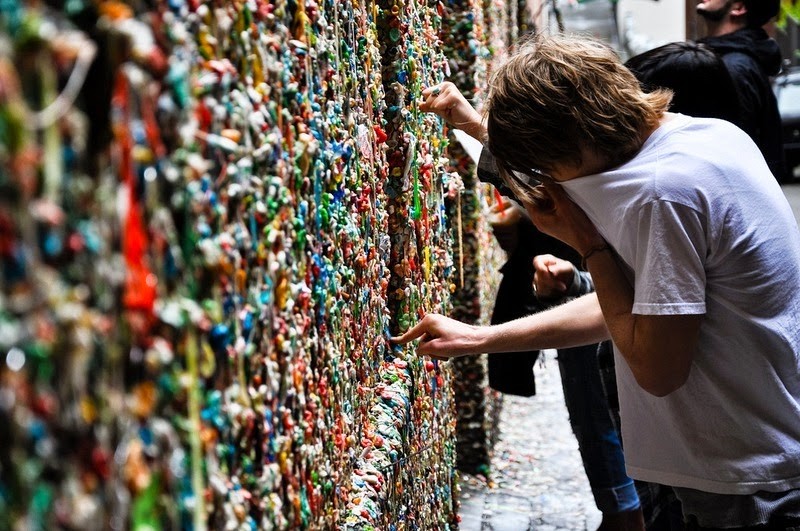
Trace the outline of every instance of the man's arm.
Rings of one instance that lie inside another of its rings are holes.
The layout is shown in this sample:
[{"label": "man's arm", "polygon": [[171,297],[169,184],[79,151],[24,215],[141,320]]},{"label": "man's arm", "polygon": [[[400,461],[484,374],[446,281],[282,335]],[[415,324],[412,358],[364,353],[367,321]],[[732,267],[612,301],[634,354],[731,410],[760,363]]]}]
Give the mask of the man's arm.
[{"label": "man's arm", "polygon": [[680,388],[688,378],[698,338],[702,315],[640,315],[632,313],[633,299],[633,290],[623,273],[612,251],[595,252],[586,262],[594,280],[599,303],[612,339],[631,370],[639,386],[655,396],[664,396]]},{"label": "man's arm", "polygon": [[608,339],[609,335],[595,294],[588,294],[563,305],[529,316],[495,326],[478,326],[468,325],[440,315],[429,314],[403,335],[392,340],[402,345],[420,338],[418,353],[441,359],[445,359],[483,353],[523,351],[551,348],[564,348],[596,343]]},{"label": "man's arm", "polygon": [[[618,350],[627,363],[640,387],[655,396],[663,396],[681,387],[688,377],[697,344],[702,315],[689,314],[675,315],[642,315],[633,313],[634,290],[616,256],[580,208],[571,201],[561,187],[553,184],[545,184],[545,190],[553,200],[554,209],[546,211],[529,209],[530,217],[539,229],[560,239],[571,246],[583,256],[593,279],[598,300],[608,330]],[[692,267],[688,261],[682,267]]]},{"label": "man's arm", "polygon": [[443,119],[451,126],[462,130],[472,137],[484,143],[488,134],[481,114],[476,111],[452,82],[444,82],[440,84],[424,89],[420,95],[424,98],[420,103],[419,107],[422,111],[435,113]]},{"label": "man's arm", "polygon": [[[487,136],[487,132],[483,118],[471,105],[452,82],[444,82],[438,85],[424,89],[421,94],[423,99],[419,106],[420,110],[436,114],[452,127],[462,130],[470,136],[485,144]],[[520,202],[500,177],[494,158],[484,145],[477,163],[477,175],[480,181],[491,184],[496,187],[500,194]]]}]

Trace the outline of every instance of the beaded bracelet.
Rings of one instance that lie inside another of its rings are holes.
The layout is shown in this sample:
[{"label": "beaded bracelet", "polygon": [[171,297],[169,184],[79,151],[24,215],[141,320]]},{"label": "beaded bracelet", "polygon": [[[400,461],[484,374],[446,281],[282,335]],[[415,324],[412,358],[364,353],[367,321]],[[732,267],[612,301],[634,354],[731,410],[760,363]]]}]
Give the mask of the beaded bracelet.
[{"label": "beaded bracelet", "polygon": [[603,243],[603,244],[595,246],[589,249],[586,253],[581,256],[581,265],[583,270],[587,270],[587,260],[596,253],[604,252],[611,249],[608,243]]}]

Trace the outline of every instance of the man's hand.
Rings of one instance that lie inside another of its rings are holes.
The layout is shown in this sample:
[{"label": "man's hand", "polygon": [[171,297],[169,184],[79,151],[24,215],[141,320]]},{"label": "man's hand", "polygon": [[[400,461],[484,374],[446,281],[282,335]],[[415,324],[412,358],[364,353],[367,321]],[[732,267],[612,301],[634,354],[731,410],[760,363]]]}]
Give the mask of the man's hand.
[{"label": "man's hand", "polygon": [[451,358],[483,353],[481,343],[480,328],[462,323],[444,316],[436,314],[427,314],[422,320],[400,337],[392,338],[393,343],[405,344],[416,339],[421,339],[417,350],[419,354],[426,355],[439,360],[446,361]]},{"label": "man's hand", "polygon": [[501,202],[494,203],[489,209],[487,220],[493,228],[514,226],[518,224],[522,217],[527,215],[522,207],[517,203],[506,198]]},{"label": "man's hand", "polygon": [[420,110],[437,114],[451,126],[462,130],[474,138],[482,142],[486,139],[486,131],[482,117],[465,98],[452,82],[444,82],[443,83],[424,89],[422,95],[424,99],[419,106]]},{"label": "man's hand", "polygon": [[495,203],[490,209],[487,217],[496,238],[501,248],[509,255],[513,254],[518,245],[520,232],[519,223],[522,218],[525,214],[523,209],[516,203],[509,200]]},{"label": "man's hand", "polygon": [[534,272],[534,289],[537,297],[544,299],[550,299],[562,297],[572,283],[575,272],[573,265],[569,262],[549,254],[535,256],[533,260]]},{"label": "man's hand", "polygon": [[395,343],[404,344],[420,338],[418,353],[442,360],[476,354],[535,350],[549,348],[565,348],[596,343],[610,338],[595,293],[590,293],[554,308],[499,325],[485,326],[473,326],[436,314],[429,314],[402,336],[390,339]]},{"label": "man's hand", "polygon": [[526,204],[526,210],[535,226],[542,232],[560,240],[570,246],[583,256],[587,252],[594,247],[605,244],[604,240],[582,209],[573,202],[558,183],[544,181],[541,185],[535,187],[537,192],[548,199],[548,208],[537,208],[533,205]]}]

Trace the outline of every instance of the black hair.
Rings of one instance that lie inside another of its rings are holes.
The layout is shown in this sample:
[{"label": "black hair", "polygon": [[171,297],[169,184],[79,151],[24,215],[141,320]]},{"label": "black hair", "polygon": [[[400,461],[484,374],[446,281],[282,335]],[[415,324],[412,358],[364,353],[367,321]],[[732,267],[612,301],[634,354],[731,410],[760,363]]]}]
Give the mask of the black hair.
[{"label": "black hair", "polygon": [[723,119],[740,125],[740,105],[734,83],[722,59],[712,50],[703,44],[688,41],[670,43],[653,49],[630,58],[625,64],[637,78],[645,92],[661,88],[671,89],[674,93],[670,111],[697,117],[706,117]]},{"label": "black hair", "polygon": [[780,0],[743,0],[747,12],[746,16],[747,20],[748,27],[761,27],[778,14],[780,4]]}]

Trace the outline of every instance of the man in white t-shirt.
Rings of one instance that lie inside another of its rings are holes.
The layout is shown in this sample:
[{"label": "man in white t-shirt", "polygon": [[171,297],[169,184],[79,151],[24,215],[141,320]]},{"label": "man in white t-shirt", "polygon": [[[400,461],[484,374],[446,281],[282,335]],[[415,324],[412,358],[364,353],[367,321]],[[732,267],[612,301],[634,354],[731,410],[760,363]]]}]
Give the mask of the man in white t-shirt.
[{"label": "man in white t-shirt", "polygon": [[423,107],[484,141],[505,180],[539,229],[562,240],[579,252],[592,275],[596,292],[551,310],[502,325],[475,327],[430,314],[396,341],[421,340],[418,352],[441,359],[485,352],[567,347],[610,339],[614,342],[626,461],[631,478],[673,486],[682,503],[686,520],[694,529],[769,526],[769,530],[800,527],[800,232],[789,206],[752,139],[728,122],[669,114],[670,92],[644,93],[610,48],[598,42],[576,38],[539,36],[520,45],[507,62],[496,70],[487,104],[487,125],[450,83],[425,90]]}]

